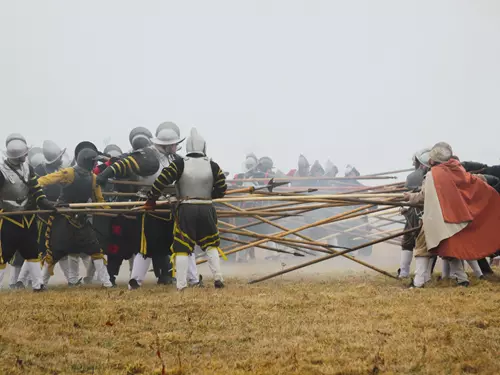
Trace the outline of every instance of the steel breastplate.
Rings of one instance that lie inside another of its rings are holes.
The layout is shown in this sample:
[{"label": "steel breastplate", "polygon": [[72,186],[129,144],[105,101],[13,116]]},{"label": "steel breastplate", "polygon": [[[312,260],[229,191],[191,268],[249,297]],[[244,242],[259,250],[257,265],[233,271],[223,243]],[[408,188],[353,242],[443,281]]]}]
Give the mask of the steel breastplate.
[{"label": "steel breastplate", "polygon": [[4,185],[0,191],[0,206],[4,211],[11,212],[25,210],[29,203],[29,187],[24,183],[28,182],[30,177],[29,166],[27,162],[23,163],[17,171],[24,179],[25,182],[7,165],[4,159],[0,164],[0,171],[3,175],[5,179]]},{"label": "steel breastplate", "polygon": [[72,183],[66,186],[62,186],[62,192],[61,196],[59,200],[65,203],[84,203],[88,202],[92,200],[93,194],[93,176],[91,172],[83,170],[75,166],[74,179]]},{"label": "steel breastplate", "polygon": [[209,158],[205,157],[199,157],[197,158],[189,157],[184,158],[184,169],[180,178],[175,185],[178,192],[178,196],[182,198],[193,198],[210,200],[212,196],[213,184],[214,183],[212,170]]}]

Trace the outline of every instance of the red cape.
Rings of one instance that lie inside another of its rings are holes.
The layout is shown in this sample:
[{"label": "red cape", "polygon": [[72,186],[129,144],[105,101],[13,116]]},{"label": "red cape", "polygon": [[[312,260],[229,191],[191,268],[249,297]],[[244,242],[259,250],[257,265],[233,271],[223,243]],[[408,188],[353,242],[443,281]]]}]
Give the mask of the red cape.
[{"label": "red cape", "polygon": [[466,260],[480,259],[490,255],[500,249],[500,195],[485,182],[466,171],[457,160],[452,159],[446,163],[433,167],[431,170],[436,190],[445,223],[456,223],[471,222],[466,228],[449,238],[441,242],[434,252],[443,257],[451,257]]}]

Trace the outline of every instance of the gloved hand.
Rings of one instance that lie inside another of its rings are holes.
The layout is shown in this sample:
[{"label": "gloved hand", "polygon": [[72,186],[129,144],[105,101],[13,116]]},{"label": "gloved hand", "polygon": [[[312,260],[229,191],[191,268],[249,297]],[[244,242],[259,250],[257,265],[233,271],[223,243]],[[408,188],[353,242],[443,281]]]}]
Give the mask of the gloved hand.
[{"label": "gloved hand", "polygon": [[144,206],[144,209],[147,210],[154,210],[156,207],[156,199],[153,197],[148,197]]},{"label": "gloved hand", "polygon": [[57,209],[55,205],[50,202],[45,198],[43,199],[41,199],[38,203],[38,207],[42,210],[48,210],[54,212],[54,213],[57,212]]}]

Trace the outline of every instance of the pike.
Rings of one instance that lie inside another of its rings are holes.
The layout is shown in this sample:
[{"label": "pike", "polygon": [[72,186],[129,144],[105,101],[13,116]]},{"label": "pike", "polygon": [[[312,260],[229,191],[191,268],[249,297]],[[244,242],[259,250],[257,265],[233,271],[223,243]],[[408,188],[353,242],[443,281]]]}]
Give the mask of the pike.
[{"label": "pike", "polygon": [[[284,250],[273,248],[269,246],[261,245],[259,245],[258,248],[266,249],[267,250],[297,256],[301,256],[303,258],[304,254],[296,252],[289,252]],[[231,238],[230,237],[220,236],[220,239],[226,241],[233,242],[241,244],[247,244],[250,242],[242,240]]]},{"label": "pike", "polygon": [[[335,254],[331,254],[300,264],[266,276],[256,279],[250,281],[249,284],[253,284],[273,278],[314,264],[315,264],[358,250],[395,238],[402,236],[408,233],[412,233],[421,229],[418,227],[407,230],[379,239],[374,240],[356,247],[339,252]],[[389,273],[384,271],[384,273],[392,278],[397,278]]]},{"label": "pike", "polygon": [[245,193],[253,194],[256,191],[267,189],[269,193],[272,193],[274,188],[277,187],[289,184],[289,182],[288,181],[280,182],[274,182],[274,178],[271,178],[267,185],[259,187],[250,186],[245,188],[229,190],[226,193],[226,195],[232,194]]}]

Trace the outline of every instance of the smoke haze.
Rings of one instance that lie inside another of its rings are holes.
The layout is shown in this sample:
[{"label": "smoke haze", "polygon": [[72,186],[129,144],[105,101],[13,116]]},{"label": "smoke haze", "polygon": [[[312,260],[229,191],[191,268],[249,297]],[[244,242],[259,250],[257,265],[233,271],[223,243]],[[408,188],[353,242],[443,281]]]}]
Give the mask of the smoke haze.
[{"label": "smoke haze", "polygon": [[194,125],[207,140],[209,154],[226,170],[238,173],[246,151],[273,158],[276,166],[285,171],[296,166],[299,153],[303,153],[310,161],[331,159],[342,170],[347,163],[354,164],[363,174],[410,166],[412,153],[441,140],[449,142],[460,157],[495,164],[499,163],[497,140],[500,118],[500,3],[496,1],[389,1],[385,0],[333,1],[293,0],[271,1],[113,1],[4,1],[0,2],[0,103],[1,139],[14,131],[23,133],[31,145],[40,145],[44,139],[52,139],[65,148],[87,138],[100,146],[107,137],[127,150],[129,131],[136,126],[145,126],[153,131],[159,123],[169,120],[177,123],[185,136]]}]

